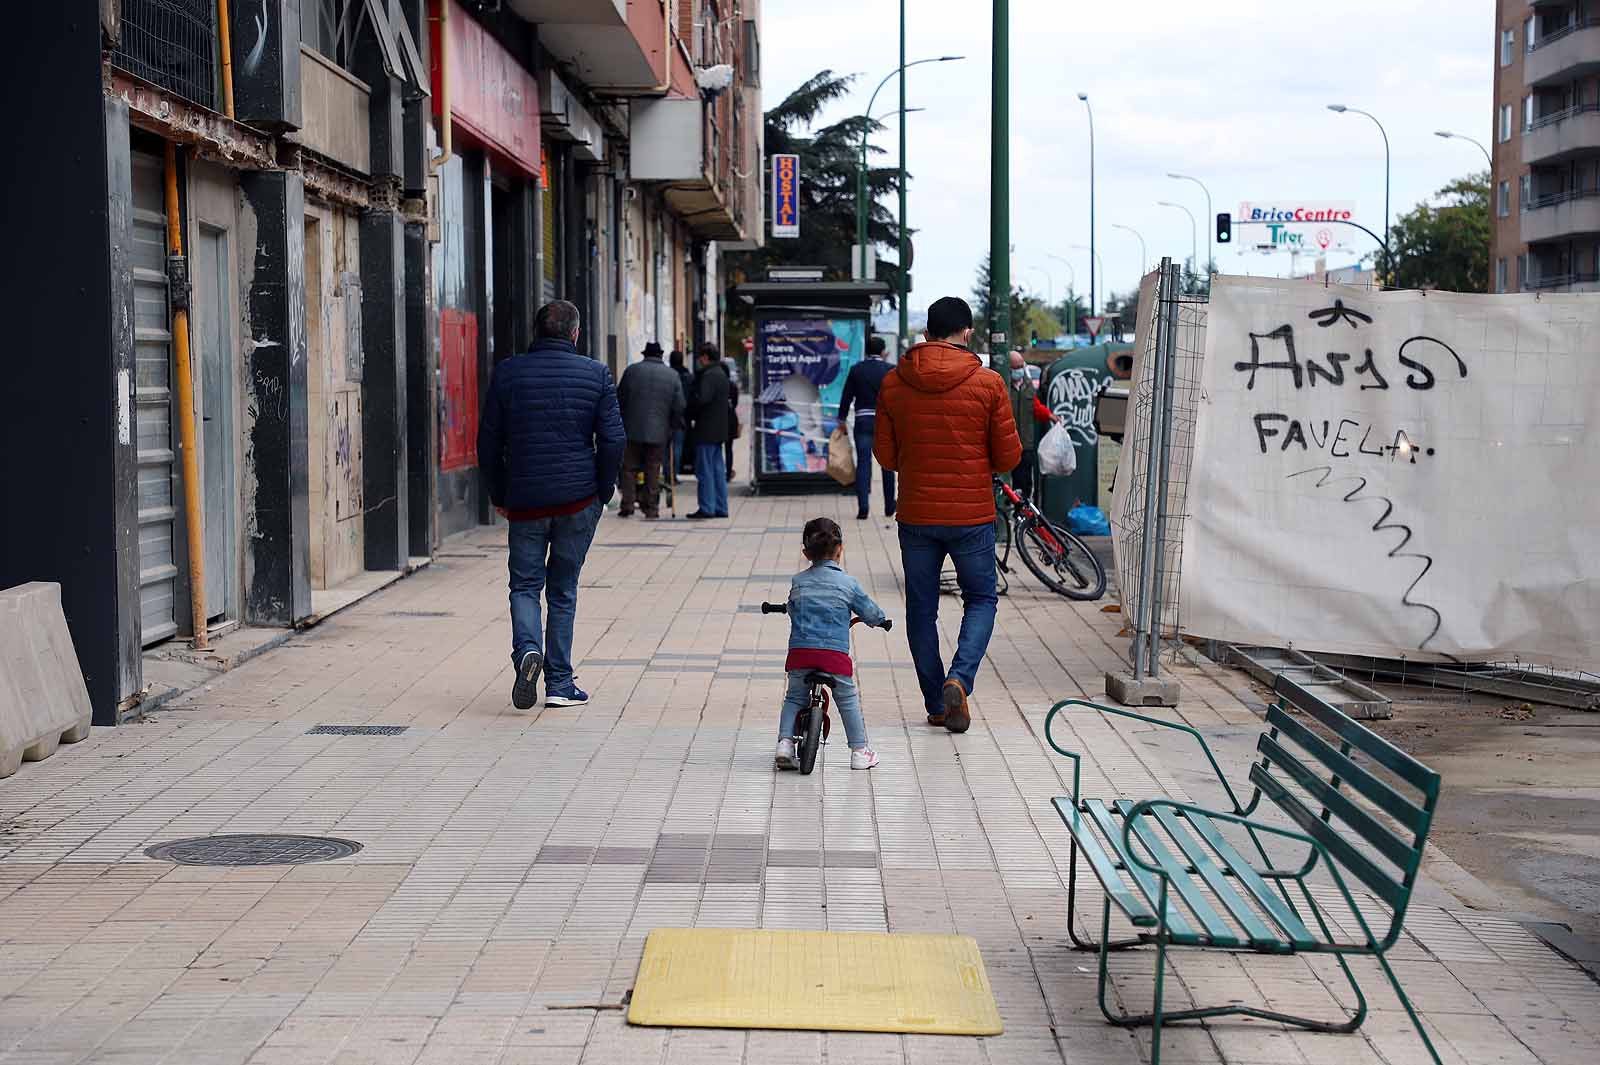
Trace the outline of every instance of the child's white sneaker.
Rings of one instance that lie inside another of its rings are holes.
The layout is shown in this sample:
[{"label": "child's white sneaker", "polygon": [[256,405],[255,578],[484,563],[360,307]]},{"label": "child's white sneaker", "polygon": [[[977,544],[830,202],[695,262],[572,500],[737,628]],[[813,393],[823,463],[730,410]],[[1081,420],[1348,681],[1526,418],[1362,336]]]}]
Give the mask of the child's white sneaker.
[{"label": "child's white sneaker", "polygon": [[879,764],[879,758],[875,751],[868,747],[851,749],[851,770],[868,770]]},{"label": "child's white sneaker", "polygon": [[775,767],[781,769],[798,769],[799,765],[796,753],[796,746],[793,738],[783,738],[778,742],[774,759]]}]

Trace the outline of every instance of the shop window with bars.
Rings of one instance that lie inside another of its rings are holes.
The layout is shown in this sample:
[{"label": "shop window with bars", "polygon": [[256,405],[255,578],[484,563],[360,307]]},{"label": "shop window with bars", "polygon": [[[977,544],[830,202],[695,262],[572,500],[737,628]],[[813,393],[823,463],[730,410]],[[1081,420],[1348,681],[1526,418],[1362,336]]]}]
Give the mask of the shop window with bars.
[{"label": "shop window with bars", "polygon": [[113,65],[192,102],[214,109],[218,101],[218,44],[215,21],[216,0],[121,0],[121,39],[112,54]]}]

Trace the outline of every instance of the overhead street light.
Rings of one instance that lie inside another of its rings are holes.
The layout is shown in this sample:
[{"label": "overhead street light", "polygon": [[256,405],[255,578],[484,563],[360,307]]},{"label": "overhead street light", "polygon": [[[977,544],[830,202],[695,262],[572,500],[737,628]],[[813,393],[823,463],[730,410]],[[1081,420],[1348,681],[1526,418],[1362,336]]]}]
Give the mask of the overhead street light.
[{"label": "overhead street light", "polygon": [[1329,104],[1328,109],[1336,113],[1352,113],[1366,116],[1377,125],[1383,140],[1385,151],[1385,212],[1383,244],[1386,256],[1389,248],[1390,195],[1392,165],[1390,146],[1386,131],[1381,122],[1373,115],[1365,111],[1340,104]]},{"label": "overhead street light", "polygon": [[1078,99],[1085,104],[1088,116],[1090,153],[1089,162],[1090,188],[1089,215],[1089,249],[1091,253],[1090,271],[1091,291],[1090,311],[1092,317],[1096,312],[1096,302],[1097,292],[1095,268],[1095,243],[1096,239],[1095,210],[1095,141],[1092,105],[1086,92],[1078,92]]},{"label": "overhead street light", "polygon": [[[878,94],[887,83],[905,70],[922,64],[955,61],[965,57],[959,56],[941,56],[922,59],[903,64],[893,70],[882,79],[869,99],[869,105],[863,114],[869,118],[868,128],[863,129],[859,152],[856,196],[857,244],[861,249],[862,262],[856,265],[864,271],[865,266],[865,249],[867,245],[867,211],[866,194],[867,150],[872,110]],[[902,262],[902,276],[905,242],[905,126],[901,124],[901,153],[898,171],[901,200],[900,226],[901,230],[900,251]],[[901,106],[890,114],[916,110],[904,107],[903,82]]]},{"label": "overhead street light", "polygon": [[1182,204],[1170,201],[1158,201],[1158,205],[1183,211],[1189,218],[1191,222],[1192,252],[1192,259],[1198,259],[1197,227],[1195,218],[1191,210]]},{"label": "overhead street light", "polygon": [[1049,305],[1053,307],[1055,301],[1053,283],[1053,278],[1048,271],[1041,267],[1035,265],[1031,265],[1024,268],[1030,271],[1034,271],[1039,273],[1046,278]]},{"label": "overhead street light", "polygon": [[1069,283],[1067,304],[1069,311],[1069,335],[1076,336],[1076,311],[1077,303],[1075,269],[1069,260],[1061,256],[1051,253],[1046,253],[1046,257],[1065,266],[1069,272]]},{"label": "overhead street light", "polygon": [[1208,255],[1205,271],[1207,279],[1207,288],[1208,294],[1210,289],[1210,277],[1213,266],[1214,258],[1212,247],[1212,227],[1215,221],[1215,216],[1210,192],[1207,186],[1197,178],[1189,175],[1173,172],[1169,172],[1168,177],[1172,179],[1188,181],[1200,186],[1206,197],[1208,225]]},{"label": "overhead street light", "polygon": [[1141,233],[1132,227],[1112,222],[1110,227],[1131,233],[1138,239],[1141,247],[1141,279],[1147,271],[1148,256],[1146,243]]},{"label": "overhead street light", "polygon": [[1456,139],[1465,141],[1472,144],[1482,152],[1492,172],[1493,163],[1491,155],[1487,148],[1478,140],[1467,135],[1451,131],[1441,130],[1435,132],[1435,136],[1446,139]]}]

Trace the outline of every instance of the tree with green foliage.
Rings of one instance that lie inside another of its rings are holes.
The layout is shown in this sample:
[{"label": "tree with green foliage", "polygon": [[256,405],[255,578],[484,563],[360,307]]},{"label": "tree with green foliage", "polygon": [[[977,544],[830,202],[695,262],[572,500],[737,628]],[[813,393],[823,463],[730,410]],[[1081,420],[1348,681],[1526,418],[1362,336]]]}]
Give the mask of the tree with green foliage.
[{"label": "tree with green foliage", "polygon": [[1082,322],[1089,313],[1088,303],[1081,294],[1069,291],[1067,298],[1052,307],[1051,312],[1062,325],[1062,335],[1075,331],[1081,332],[1084,328]]},{"label": "tree with green foliage", "polygon": [[[764,116],[764,145],[767,159],[777,154],[798,154],[800,173],[800,235],[796,238],[769,238],[760,250],[728,254],[727,278],[730,284],[763,279],[771,266],[821,266],[828,280],[848,280],[851,275],[851,250],[856,238],[857,177],[862,137],[884,127],[865,115],[854,115],[817,129],[811,127],[828,105],[847,95],[856,77],[823,70],[796,88]],[[879,200],[897,190],[899,167],[869,167],[867,171],[868,240],[877,246],[898,248],[899,236],[897,216]],[[897,262],[879,260],[876,277],[898,292],[899,272]],[[869,144],[869,156],[882,155],[883,150]]]},{"label": "tree with green foliage", "polygon": [[[992,275],[989,256],[986,254],[978,267],[976,279],[972,293],[975,330],[974,347],[981,350],[987,350],[987,341],[991,331],[992,306],[991,299]],[[1012,344],[1017,345],[1019,338],[1025,340],[1029,300],[1017,286],[1012,285],[1010,295],[1010,317]]]},{"label": "tree with green foliage", "polygon": [[1066,331],[1061,320],[1055,315],[1054,310],[1035,297],[1025,297],[1023,306],[1024,314],[1021,327],[1017,332],[1015,347],[1027,347],[1035,340],[1041,342],[1052,341]]},{"label": "tree with green foliage", "polygon": [[1378,251],[1375,256],[1378,275],[1388,287],[1404,289],[1431,289],[1460,292],[1485,292],[1489,286],[1491,224],[1490,213],[1490,176],[1485,171],[1452,182],[1436,192],[1433,202],[1423,202],[1391,225],[1388,252]]}]

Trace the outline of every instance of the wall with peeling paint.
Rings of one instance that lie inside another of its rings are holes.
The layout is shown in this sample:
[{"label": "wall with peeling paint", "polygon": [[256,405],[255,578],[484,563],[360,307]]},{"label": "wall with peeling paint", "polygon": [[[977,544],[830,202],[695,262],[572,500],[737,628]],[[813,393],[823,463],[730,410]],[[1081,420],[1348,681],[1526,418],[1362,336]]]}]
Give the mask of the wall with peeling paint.
[{"label": "wall with peeling paint", "polygon": [[325,206],[307,203],[305,227],[306,325],[308,341],[308,416],[311,537],[311,579],[314,590],[334,587],[364,570],[364,521],[361,414],[362,392],[361,301],[358,222],[354,215]]}]

